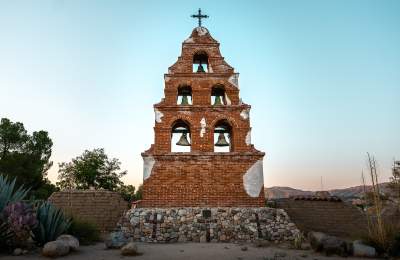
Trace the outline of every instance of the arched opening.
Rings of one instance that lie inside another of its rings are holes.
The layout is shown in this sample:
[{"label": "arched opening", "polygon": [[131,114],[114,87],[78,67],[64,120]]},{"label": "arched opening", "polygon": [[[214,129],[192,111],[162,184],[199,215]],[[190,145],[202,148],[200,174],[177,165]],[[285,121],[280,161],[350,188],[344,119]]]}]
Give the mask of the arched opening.
[{"label": "arched opening", "polygon": [[198,52],[193,56],[193,72],[202,73],[208,72],[209,71],[208,62],[208,56],[206,52],[202,51]]},{"label": "arched opening", "polygon": [[191,139],[190,128],[188,124],[184,121],[180,119],[173,124],[171,132],[171,152],[190,152],[191,150]]},{"label": "arched opening", "polygon": [[228,121],[226,120],[220,120],[215,124],[214,131],[214,152],[229,152],[233,151],[233,147],[232,142],[233,138],[232,133],[232,128]]},{"label": "arched opening", "polygon": [[192,105],[192,90],[190,86],[185,85],[183,86],[178,87],[177,104],[180,105]]},{"label": "arched opening", "polygon": [[222,105],[226,105],[227,103],[224,86],[220,85],[219,85],[212,87],[211,94],[211,104],[214,106]]}]

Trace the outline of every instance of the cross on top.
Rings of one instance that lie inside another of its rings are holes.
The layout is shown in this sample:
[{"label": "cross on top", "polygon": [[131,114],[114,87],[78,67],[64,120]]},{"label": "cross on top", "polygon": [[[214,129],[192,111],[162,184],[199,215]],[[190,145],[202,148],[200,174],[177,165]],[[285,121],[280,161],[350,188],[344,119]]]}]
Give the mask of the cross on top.
[{"label": "cross on top", "polygon": [[199,7],[198,14],[196,15],[191,15],[192,18],[197,18],[198,20],[198,26],[201,27],[201,19],[204,18],[209,18],[209,16],[207,15],[202,15],[201,10]]}]

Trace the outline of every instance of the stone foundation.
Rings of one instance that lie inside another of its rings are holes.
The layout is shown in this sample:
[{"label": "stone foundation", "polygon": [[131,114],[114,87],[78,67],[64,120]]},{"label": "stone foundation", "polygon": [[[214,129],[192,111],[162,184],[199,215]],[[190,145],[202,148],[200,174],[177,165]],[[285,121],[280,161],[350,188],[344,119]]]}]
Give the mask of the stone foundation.
[{"label": "stone foundation", "polygon": [[126,236],[135,241],[164,243],[169,242],[235,242],[237,241],[250,242],[261,239],[277,242],[293,240],[299,232],[295,224],[291,222],[285,211],[281,209],[267,208],[261,208],[157,208],[138,208],[129,210],[123,217],[119,227]]}]

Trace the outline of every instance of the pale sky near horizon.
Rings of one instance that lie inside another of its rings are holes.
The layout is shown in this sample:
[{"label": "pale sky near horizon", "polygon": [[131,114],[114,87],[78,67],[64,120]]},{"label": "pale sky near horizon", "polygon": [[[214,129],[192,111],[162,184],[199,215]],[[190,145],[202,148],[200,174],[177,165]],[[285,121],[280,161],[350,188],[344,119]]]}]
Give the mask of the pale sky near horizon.
[{"label": "pale sky near horizon", "polygon": [[360,172],[366,168],[366,151],[374,154],[378,161],[382,181],[388,181],[392,159],[400,156],[400,1],[374,0],[298,1],[294,0],[270,1],[150,1],[41,0],[36,1],[0,0],[0,116],[23,122],[28,131],[47,130],[54,143],[52,159],[55,163],[48,176],[54,182],[57,176],[57,164],[80,155],[85,149],[104,148],[109,156],[119,158],[128,174],[123,181],[136,185],[142,182],[142,162],[140,153],[148,149],[153,141],[154,114],[152,106],[163,97],[163,75],[180,54],[181,44],[190,34],[197,22],[190,17],[199,7],[210,16],[204,23],[214,38],[220,42],[222,53],[228,63],[240,74],[239,83],[243,100],[251,106],[252,141],[258,149],[266,152],[264,163],[265,186],[284,186],[312,190],[319,190],[321,175],[325,189],[361,185]]}]

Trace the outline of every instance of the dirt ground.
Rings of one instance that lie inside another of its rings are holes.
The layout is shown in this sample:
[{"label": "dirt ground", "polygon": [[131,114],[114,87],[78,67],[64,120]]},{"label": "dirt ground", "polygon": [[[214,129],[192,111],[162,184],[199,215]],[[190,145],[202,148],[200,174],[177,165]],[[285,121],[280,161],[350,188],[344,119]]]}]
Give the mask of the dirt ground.
[{"label": "dirt ground", "polygon": [[[216,260],[223,259],[236,260],[257,259],[262,260],[299,259],[305,259],[320,260],[327,259],[331,260],[336,259],[345,259],[338,257],[328,257],[308,251],[293,250],[276,246],[262,247],[256,247],[251,244],[215,243],[185,243],[159,244],[137,243],[138,248],[142,255],[133,257],[120,255],[120,250],[105,250],[103,242],[92,246],[81,246],[79,252],[73,252],[66,256],[59,259],[66,260],[117,260],[130,258],[140,260],[144,259],[153,260],[161,259],[165,260],[169,259],[178,260],[182,259],[199,260],[205,259],[208,260]],[[0,255],[0,259],[22,260],[49,259],[42,256],[37,253],[21,256],[5,256]],[[243,251],[243,247],[247,247],[247,250]],[[358,258],[350,258],[349,256],[348,260]]]}]

